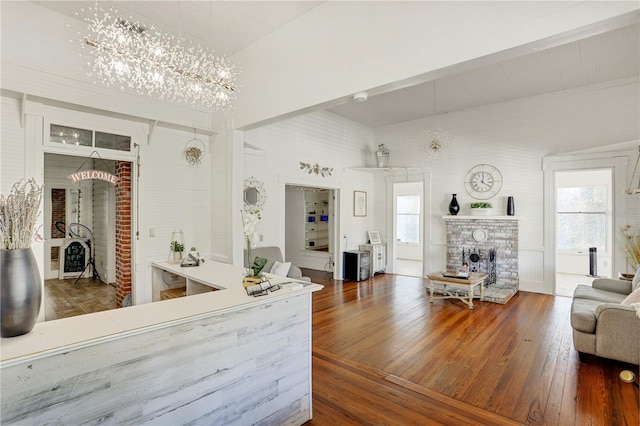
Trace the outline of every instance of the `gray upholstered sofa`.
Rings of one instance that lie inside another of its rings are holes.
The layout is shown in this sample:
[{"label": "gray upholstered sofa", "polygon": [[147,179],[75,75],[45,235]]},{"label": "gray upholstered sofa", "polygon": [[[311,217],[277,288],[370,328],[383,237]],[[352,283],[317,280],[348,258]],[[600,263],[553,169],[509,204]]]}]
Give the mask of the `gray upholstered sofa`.
[{"label": "gray upholstered sofa", "polygon": [[591,286],[585,285],[580,285],[575,289],[571,310],[571,323],[573,330],[573,342],[582,362],[586,360],[586,354],[591,354],[601,357],[640,365],[640,319],[637,314],[634,306],[620,304],[640,283],[640,269],[636,274],[633,282],[629,281],[609,279],[595,279]]},{"label": "gray upholstered sofa", "polygon": [[[262,271],[269,273],[275,261],[284,262],[282,253],[280,248],[276,246],[268,246],[266,247],[259,247],[251,249],[251,254],[252,258],[259,257],[265,258],[268,261],[265,265]],[[312,280],[308,277],[303,277],[301,269],[291,264],[287,277],[299,280],[310,282]],[[248,266],[247,256],[247,252],[245,249],[244,256],[244,261],[245,267]]]}]

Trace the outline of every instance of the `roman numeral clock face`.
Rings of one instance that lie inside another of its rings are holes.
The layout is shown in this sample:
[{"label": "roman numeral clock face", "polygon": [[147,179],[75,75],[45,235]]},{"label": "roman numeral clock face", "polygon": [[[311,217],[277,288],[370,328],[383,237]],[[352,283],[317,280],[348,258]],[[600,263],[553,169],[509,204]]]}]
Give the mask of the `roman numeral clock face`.
[{"label": "roman numeral clock face", "polygon": [[484,164],[479,164],[470,169],[465,178],[465,187],[467,191],[473,198],[482,200],[491,198],[497,194],[501,188],[502,182],[502,176],[499,170],[492,165]]}]

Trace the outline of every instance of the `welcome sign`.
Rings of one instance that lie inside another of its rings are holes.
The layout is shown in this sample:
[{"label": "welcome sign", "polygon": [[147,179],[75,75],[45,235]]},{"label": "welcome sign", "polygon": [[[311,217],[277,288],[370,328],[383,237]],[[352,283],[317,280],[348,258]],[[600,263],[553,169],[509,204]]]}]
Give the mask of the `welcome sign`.
[{"label": "welcome sign", "polygon": [[66,177],[75,183],[85,180],[103,180],[115,185],[119,182],[119,177],[107,172],[99,170],[87,170],[83,171],[79,171],[71,174]]}]

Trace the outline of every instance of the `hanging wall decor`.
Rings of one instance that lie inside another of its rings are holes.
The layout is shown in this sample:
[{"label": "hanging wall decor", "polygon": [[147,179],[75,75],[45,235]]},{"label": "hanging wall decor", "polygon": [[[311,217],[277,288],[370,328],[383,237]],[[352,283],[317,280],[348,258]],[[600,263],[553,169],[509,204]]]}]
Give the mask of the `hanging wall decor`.
[{"label": "hanging wall decor", "polygon": [[184,152],[185,158],[188,164],[194,166],[200,164],[204,156],[205,150],[205,143],[196,137],[196,129],[194,129],[194,134],[193,138],[189,140],[185,146]]},{"label": "hanging wall decor", "polygon": [[312,165],[310,163],[300,162],[300,170],[307,170],[309,174],[314,173],[317,175],[321,175],[322,177],[331,176],[333,169],[328,167],[323,167],[318,164]]}]

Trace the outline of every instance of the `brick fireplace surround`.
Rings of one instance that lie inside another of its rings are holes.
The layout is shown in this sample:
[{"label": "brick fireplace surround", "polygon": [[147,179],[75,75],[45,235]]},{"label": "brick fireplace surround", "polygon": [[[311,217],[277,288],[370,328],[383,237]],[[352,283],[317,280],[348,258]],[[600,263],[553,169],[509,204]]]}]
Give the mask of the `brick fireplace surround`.
[{"label": "brick fireplace surround", "polygon": [[[518,219],[513,216],[447,216],[443,217],[446,227],[446,242],[447,246],[446,261],[448,270],[458,270],[462,264],[462,250],[479,252],[481,258],[479,265],[479,272],[486,273],[487,269],[486,259],[490,249],[495,250],[496,276],[496,282],[485,287],[483,300],[502,304],[506,304],[517,292],[519,287],[518,260]],[[473,232],[477,229],[483,229],[486,233],[486,240],[477,242],[473,237]]]}]

